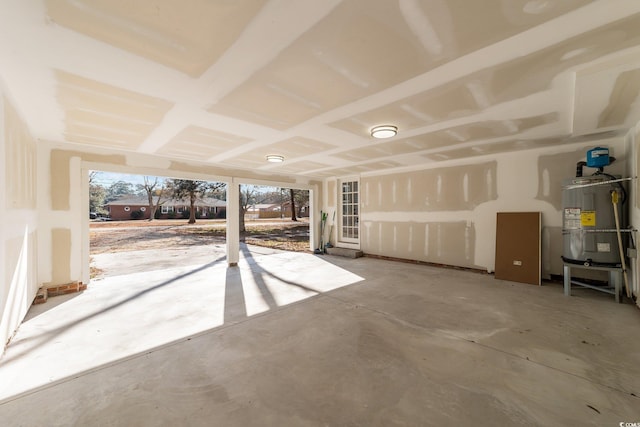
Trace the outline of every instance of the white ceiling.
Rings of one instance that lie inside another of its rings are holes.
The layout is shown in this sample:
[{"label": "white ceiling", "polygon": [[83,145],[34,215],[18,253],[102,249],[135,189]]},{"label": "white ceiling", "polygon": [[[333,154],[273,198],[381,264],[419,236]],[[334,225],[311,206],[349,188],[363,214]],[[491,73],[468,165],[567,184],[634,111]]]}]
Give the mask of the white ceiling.
[{"label": "white ceiling", "polygon": [[[0,77],[36,139],[151,154],[243,169],[315,178],[417,165],[502,152],[565,144],[600,136],[622,135],[640,120],[640,0],[298,0],[0,0]],[[373,140],[368,131],[377,124],[397,124],[400,133],[390,140]],[[284,164],[266,163],[266,154],[285,155]]]}]

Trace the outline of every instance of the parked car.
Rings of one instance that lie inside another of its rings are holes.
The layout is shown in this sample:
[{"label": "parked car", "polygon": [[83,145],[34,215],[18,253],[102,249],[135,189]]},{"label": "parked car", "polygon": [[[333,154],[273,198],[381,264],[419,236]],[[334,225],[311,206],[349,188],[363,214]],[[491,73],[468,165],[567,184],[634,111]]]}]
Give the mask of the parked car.
[{"label": "parked car", "polygon": [[102,221],[111,221],[111,219],[109,216],[102,213],[92,212],[91,213],[90,211],[89,216],[91,220]]}]

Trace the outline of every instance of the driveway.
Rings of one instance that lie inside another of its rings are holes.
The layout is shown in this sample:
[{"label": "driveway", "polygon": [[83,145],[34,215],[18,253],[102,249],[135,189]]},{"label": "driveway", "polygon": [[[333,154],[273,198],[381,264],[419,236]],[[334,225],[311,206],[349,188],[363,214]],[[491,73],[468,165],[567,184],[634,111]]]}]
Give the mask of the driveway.
[{"label": "driveway", "polygon": [[[177,224],[151,226],[147,223],[140,227],[121,226],[117,227],[103,227],[91,230],[91,259],[90,263],[92,282],[107,277],[196,265],[200,265],[226,258],[226,240],[224,224],[197,224],[193,225]],[[281,223],[262,223],[249,226],[246,241],[260,245],[243,245],[241,249],[259,255],[272,254],[282,252],[278,247],[308,250],[308,225]]]},{"label": "driveway", "polygon": [[[212,242],[208,244],[201,244],[195,243],[191,245],[181,244],[167,247],[121,252],[108,252],[92,255],[90,265],[94,275],[91,280],[91,284],[97,284],[104,278],[109,277],[164,270],[183,267],[207,264],[219,260],[226,259],[226,243],[222,242]],[[257,255],[265,255],[279,253],[284,251],[251,245],[241,244],[241,250]]]}]

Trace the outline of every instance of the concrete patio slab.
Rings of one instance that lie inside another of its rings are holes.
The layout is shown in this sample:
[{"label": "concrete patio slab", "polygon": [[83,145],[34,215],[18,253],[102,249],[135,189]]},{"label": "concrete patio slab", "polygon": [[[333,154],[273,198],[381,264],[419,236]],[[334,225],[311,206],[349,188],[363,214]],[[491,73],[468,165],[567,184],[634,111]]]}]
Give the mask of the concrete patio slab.
[{"label": "concrete patio slab", "polygon": [[533,286],[497,280],[489,275],[364,258],[354,259],[287,252],[255,253],[245,246],[238,267],[229,269],[222,258],[203,264],[116,276],[92,283],[86,292],[54,305],[56,298],[34,308],[0,362],[0,419],[11,425],[304,425],[611,425],[640,421],[640,343],[628,338],[640,323],[638,308],[588,291],[564,298],[561,285]]}]

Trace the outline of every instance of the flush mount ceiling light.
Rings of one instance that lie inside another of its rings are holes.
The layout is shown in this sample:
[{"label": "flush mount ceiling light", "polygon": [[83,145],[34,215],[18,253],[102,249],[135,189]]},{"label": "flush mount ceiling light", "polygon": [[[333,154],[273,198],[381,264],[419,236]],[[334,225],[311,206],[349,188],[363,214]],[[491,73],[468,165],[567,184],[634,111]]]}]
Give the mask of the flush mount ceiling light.
[{"label": "flush mount ceiling light", "polygon": [[280,163],[284,161],[284,156],[280,155],[268,155],[267,154],[266,159],[268,162],[276,163]]},{"label": "flush mount ceiling light", "polygon": [[391,138],[397,134],[397,127],[392,125],[383,125],[381,126],[377,126],[371,129],[371,136],[378,139]]}]

